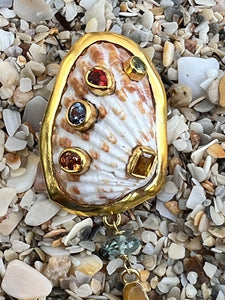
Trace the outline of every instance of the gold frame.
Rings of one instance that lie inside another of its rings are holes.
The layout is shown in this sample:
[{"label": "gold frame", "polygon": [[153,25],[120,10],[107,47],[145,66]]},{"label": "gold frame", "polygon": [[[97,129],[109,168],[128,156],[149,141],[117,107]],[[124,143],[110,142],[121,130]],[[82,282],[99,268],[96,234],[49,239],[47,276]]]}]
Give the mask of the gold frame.
[{"label": "gold frame", "polygon": [[[63,61],[59,71],[52,96],[50,100],[43,120],[40,137],[40,150],[44,176],[45,177],[48,193],[51,199],[72,213],[85,216],[104,215],[115,214],[130,209],[155,196],[164,185],[167,169],[167,141],[166,120],[167,112],[165,91],[159,75],[151,61],[137,44],[133,41],[123,36],[108,32],[103,32],[99,33],[94,33],[86,34],[73,45],[70,51]],[[145,64],[147,69],[147,73],[155,101],[156,121],[156,141],[158,149],[157,152],[157,164],[154,179],[143,187],[129,193],[122,198],[113,203],[108,205],[96,206],[83,206],[76,203],[65,193],[61,189],[54,175],[54,166],[52,158],[52,135],[54,128],[54,122],[63,92],[67,82],[67,79],[76,59],[82,54],[84,50],[92,44],[101,41],[113,43],[125,48],[134,56],[138,56]]]},{"label": "gold frame", "polygon": [[[106,67],[99,66],[95,66],[86,73],[85,80],[87,85],[93,94],[97,95],[98,96],[102,96],[109,95],[113,93],[115,89],[115,83],[114,78],[110,71],[105,68]],[[92,71],[94,69],[101,70],[106,74],[108,85],[106,86],[100,86],[93,84],[88,80],[88,76]]]},{"label": "gold frame", "polygon": [[[75,100],[68,108],[66,114],[66,119],[69,125],[70,124],[76,130],[81,131],[85,131],[93,127],[93,126],[96,121],[98,116],[98,112],[95,106],[90,102],[88,100],[78,99],[79,100]],[[86,111],[86,114],[84,122],[79,125],[74,124],[70,122],[68,115],[71,107],[73,105],[78,102],[82,103],[85,107]]]}]

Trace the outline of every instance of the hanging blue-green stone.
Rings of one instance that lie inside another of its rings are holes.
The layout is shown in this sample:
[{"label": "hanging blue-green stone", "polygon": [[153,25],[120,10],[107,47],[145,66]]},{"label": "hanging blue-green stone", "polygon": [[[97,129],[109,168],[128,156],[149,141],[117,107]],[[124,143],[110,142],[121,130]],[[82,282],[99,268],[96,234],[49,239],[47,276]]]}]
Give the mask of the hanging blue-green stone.
[{"label": "hanging blue-green stone", "polygon": [[136,250],[139,246],[140,245],[140,241],[134,237],[122,235],[118,235],[106,240],[106,241],[103,246],[100,252],[101,253],[103,257],[112,259],[118,257],[122,255],[126,255],[130,254]]}]

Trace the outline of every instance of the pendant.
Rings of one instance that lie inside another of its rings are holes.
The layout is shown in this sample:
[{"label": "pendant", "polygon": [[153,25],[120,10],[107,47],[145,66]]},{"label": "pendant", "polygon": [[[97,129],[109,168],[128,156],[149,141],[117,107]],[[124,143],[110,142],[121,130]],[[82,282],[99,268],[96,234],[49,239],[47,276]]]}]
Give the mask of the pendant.
[{"label": "pendant", "polygon": [[[132,208],[153,197],[159,192],[165,181],[167,165],[166,110],[165,92],[161,80],[149,58],[135,42],[123,36],[108,32],[97,33],[87,34],[75,43],[63,61],[57,77],[53,93],[48,105],[42,124],[40,139],[40,148],[41,160],[48,193],[50,198],[69,212],[84,216],[103,216],[103,221],[106,227],[115,231],[112,235],[103,245],[99,254],[106,259],[120,257],[124,262],[124,271],[122,275],[122,280],[125,286],[123,292],[124,300],[148,300],[148,296],[141,283],[138,271],[132,268],[128,255],[138,249],[140,241],[117,228],[121,225],[121,217],[120,213]],[[112,223],[107,219],[109,215],[117,218]],[[133,276],[131,280],[127,280],[129,276]]]},{"label": "pendant", "polygon": [[63,61],[57,77],[53,93],[48,105],[42,124],[40,139],[40,150],[42,166],[49,197],[58,204],[69,211],[83,216],[106,215],[117,214],[134,207],[156,195],[162,187],[165,181],[167,162],[166,120],[166,104],[165,93],[161,80],[148,56],[135,42],[123,36],[108,32],[87,34],[77,41]]}]

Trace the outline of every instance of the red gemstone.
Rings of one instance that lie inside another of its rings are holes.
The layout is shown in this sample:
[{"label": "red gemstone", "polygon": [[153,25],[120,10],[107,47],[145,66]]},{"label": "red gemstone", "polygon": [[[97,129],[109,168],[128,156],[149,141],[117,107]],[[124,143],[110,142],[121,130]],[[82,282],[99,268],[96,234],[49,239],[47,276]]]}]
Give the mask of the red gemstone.
[{"label": "red gemstone", "polygon": [[103,70],[95,69],[94,69],[89,73],[88,77],[88,81],[93,84],[99,86],[107,86],[108,84],[108,82],[106,74]]},{"label": "red gemstone", "polygon": [[60,158],[60,163],[63,168],[69,171],[72,171],[77,172],[81,170],[82,166],[82,162],[81,157],[76,153],[71,151],[67,151],[63,153],[62,154]]}]

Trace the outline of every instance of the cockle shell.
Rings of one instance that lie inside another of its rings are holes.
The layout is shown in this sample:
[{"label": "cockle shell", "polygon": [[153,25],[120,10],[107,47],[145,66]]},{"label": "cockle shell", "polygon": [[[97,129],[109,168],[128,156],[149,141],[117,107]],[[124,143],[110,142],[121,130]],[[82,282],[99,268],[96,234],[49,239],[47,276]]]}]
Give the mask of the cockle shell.
[{"label": "cockle shell", "polygon": [[[87,215],[105,214],[119,212],[136,205],[154,196],[161,187],[164,181],[166,166],[166,116],[164,91],[160,80],[149,60],[135,43],[124,37],[110,33],[95,33],[86,35],[74,45],[61,67],[52,97],[43,122],[41,136],[41,153],[44,172],[48,190],[50,197],[61,205],[74,212]],[[85,99],[94,105],[98,112],[97,120],[91,129],[83,131],[76,130],[68,122],[66,116],[68,107],[79,99]],[[148,178],[134,178],[127,173],[127,165],[133,150],[138,146],[150,147],[157,155]],[[88,171],[80,175],[75,175],[66,172],[60,167],[59,158],[64,149],[75,147],[85,150],[91,158],[91,163]],[[88,86],[85,77],[88,71],[97,66],[102,66],[110,72],[115,82],[115,89],[111,94],[100,96],[92,92]],[[124,70],[124,63],[134,56],[138,56],[144,63],[147,69],[147,75],[139,81],[131,80]]]}]

